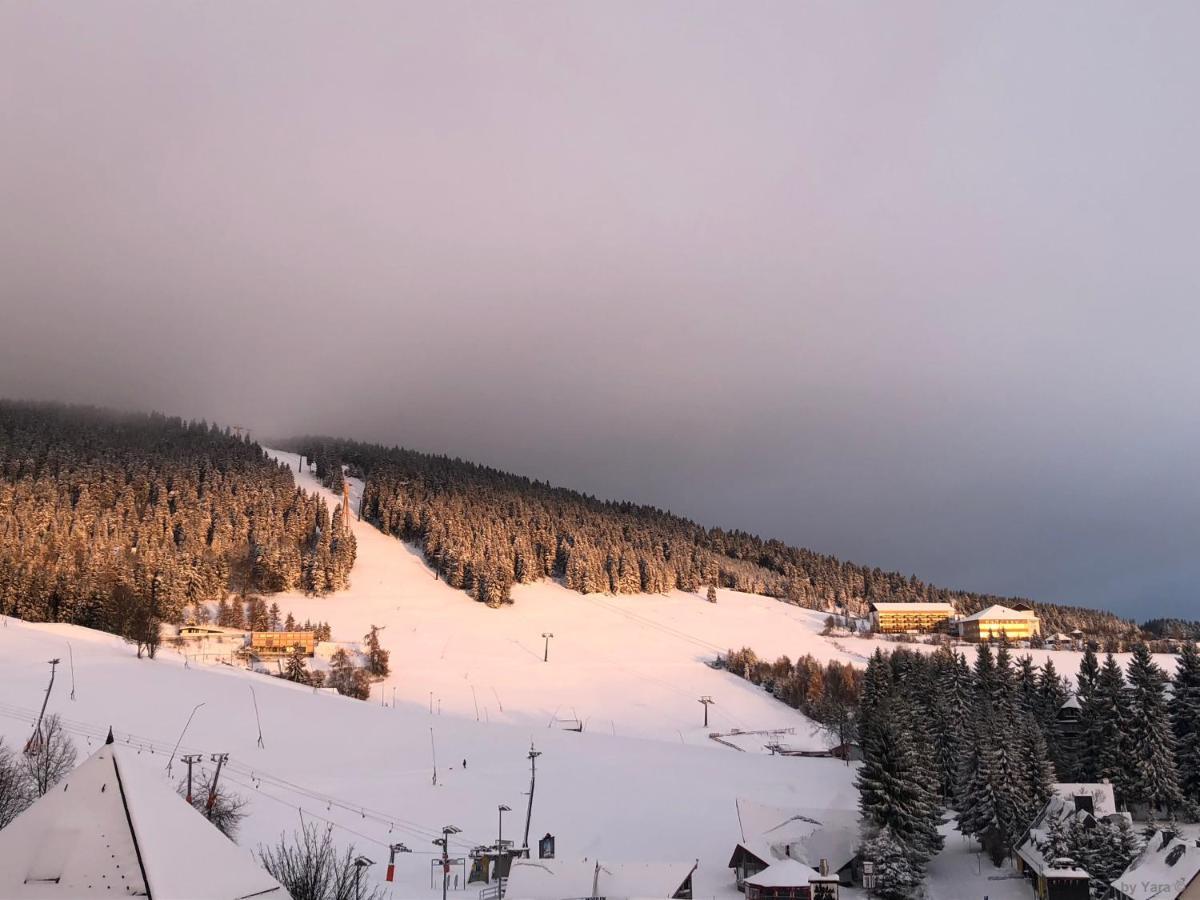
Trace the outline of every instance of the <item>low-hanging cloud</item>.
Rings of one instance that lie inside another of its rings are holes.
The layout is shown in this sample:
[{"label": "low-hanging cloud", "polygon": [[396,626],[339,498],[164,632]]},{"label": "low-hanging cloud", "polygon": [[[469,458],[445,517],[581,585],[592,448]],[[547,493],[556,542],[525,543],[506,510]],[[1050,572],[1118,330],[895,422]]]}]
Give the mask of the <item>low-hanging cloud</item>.
[{"label": "low-hanging cloud", "polygon": [[1196,475],[1200,264],[1193,244],[1200,188],[1195,5],[916,4],[893,8],[781,3],[209,4],[9,2],[0,8],[0,394],[98,402],[247,424],[259,437],[322,431],[453,453],[607,496],[648,501],[712,524],[739,527],[954,586],[1115,608],[1126,615],[1191,614],[1200,502]]}]

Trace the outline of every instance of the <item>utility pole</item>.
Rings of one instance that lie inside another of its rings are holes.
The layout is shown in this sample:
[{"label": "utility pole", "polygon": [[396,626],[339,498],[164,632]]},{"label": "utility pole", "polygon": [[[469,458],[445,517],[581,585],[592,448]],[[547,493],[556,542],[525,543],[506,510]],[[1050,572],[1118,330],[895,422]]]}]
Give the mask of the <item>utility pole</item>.
[{"label": "utility pole", "polygon": [[67,641],[69,656],[71,676],[71,691],[69,697],[70,701],[75,701],[75,680],[73,664],[73,650],[71,644]]},{"label": "utility pole", "polygon": [[252,698],[255,713],[258,732],[257,744],[260,749],[265,749],[261,726],[261,721],[257,704],[256,696],[252,685],[248,685]]},{"label": "utility pole", "polygon": [[211,822],[213,809],[216,801],[218,782],[222,766],[228,759],[229,753],[220,753],[211,755],[211,761],[216,763],[216,769],[210,787],[209,793],[206,804],[206,816]]},{"label": "utility pole", "polygon": [[32,752],[40,746],[41,740],[41,732],[40,730],[44,715],[52,689],[54,681],[56,667],[61,661],[58,657],[49,661],[51,668],[50,679],[39,715],[33,733],[27,743],[25,749],[26,754]]},{"label": "utility pole", "polygon": [[442,894],[443,900],[446,900],[449,880],[450,862],[448,848],[449,835],[460,833],[461,829],[451,825],[443,827],[442,831],[443,835],[441,839],[434,839],[432,843],[442,848],[443,889]]},{"label": "utility pole", "polygon": [[522,851],[522,855],[527,859],[529,855],[529,849],[528,840],[534,794],[536,775],[536,758],[541,755],[541,751],[536,751],[532,742],[527,758],[531,761],[531,781],[528,799],[527,816],[525,824]]},{"label": "utility pole", "polygon": [[366,857],[360,855],[354,859],[353,864],[355,867],[355,900],[359,900],[360,896],[360,881],[362,869],[374,865],[373,861]]},{"label": "utility pole", "polygon": [[699,702],[704,705],[704,727],[707,728],[709,723],[708,718],[708,707],[716,701],[712,700],[711,696],[705,695],[700,698]]},{"label": "utility pole", "polygon": [[405,843],[398,843],[390,845],[389,850],[390,854],[386,877],[386,882],[393,882],[394,878],[394,869],[395,857],[397,853],[412,853],[411,849],[406,847]]},{"label": "utility pole", "polygon": [[544,639],[545,644],[544,649],[544,662],[548,662],[548,645],[549,639],[554,637],[553,633],[543,632],[542,636]]},{"label": "utility pole", "polygon": [[187,764],[187,802],[192,803],[192,768],[193,764],[198,762],[204,758],[198,754],[188,754],[184,756],[184,760]]},{"label": "utility pole", "polygon": [[433,775],[432,782],[433,786],[437,786],[436,748],[434,738],[434,731],[432,725],[430,728]]}]

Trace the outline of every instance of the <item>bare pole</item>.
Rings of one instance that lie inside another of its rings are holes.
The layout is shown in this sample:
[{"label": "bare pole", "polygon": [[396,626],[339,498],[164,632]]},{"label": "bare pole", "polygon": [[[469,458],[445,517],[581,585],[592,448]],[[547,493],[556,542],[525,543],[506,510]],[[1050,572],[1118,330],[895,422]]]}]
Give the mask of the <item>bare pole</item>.
[{"label": "bare pole", "polygon": [[700,703],[704,705],[704,727],[707,728],[709,723],[708,716],[709,705],[713,704],[714,702],[711,696],[705,695],[698,699]]},{"label": "bare pole", "polygon": [[50,678],[43,702],[33,733],[26,745],[26,753],[41,742],[41,733],[40,729],[48,702],[53,686],[56,667],[61,661],[58,657],[49,661],[51,668]]},{"label": "bare pole", "polygon": [[432,782],[433,786],[437,786],[436,748],[434,738],[434,731],[431,725],[430,730],[431,746],[433,769],[433,775]]},{"label": "bare pole", "polygon": [[66,642],[68,647],[71,676],[71,691],[69,697],[70,701],[75,701],[75,680],[73,664],[73,650],[70,641]]},{"label": "bare pole", "polygon": [[536,758],[541,755],[541,751],[536,751],[532,742],[527,757],[531,764],[531,780],[528,798],[527,815],[525,824],[522,851],[524,857],[528,858],[529,852],[528,838],[531,818],[536,776]]},{"label": "bare pole", "polygon": [[548,647],[549,639],[554,637],[553,633],[543,632],[542,636],[544,639],[544,662],[548,662]]},{"label": "bare pole", "polygon": [[196,705],[191,712],[179,737],[175,746],[170,755],[167,766],[167,774],[170,776],[175,755],[190,724],[197,710],[206,703],[202,702]]},{"label": "bare pole", "polygon": [[252,697],[258,730],[257,746],[261,749],[265,749],[261,726],[261,722],[255,693],[252,685],[248,685]]}]

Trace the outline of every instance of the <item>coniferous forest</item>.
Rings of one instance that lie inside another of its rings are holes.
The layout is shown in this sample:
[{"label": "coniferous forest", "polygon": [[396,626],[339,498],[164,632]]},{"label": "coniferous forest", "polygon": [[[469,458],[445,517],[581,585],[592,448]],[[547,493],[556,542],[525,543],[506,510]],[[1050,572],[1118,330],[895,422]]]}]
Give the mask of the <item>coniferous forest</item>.
[{"label": "coniferous forest", "polygon": [[[428,562],[449,584],[494,607],[511,602],[511,585],[555,577],[581,593],[656,593],[674,589],[697,591],[708,584],[777,597],[806,607],[863,615],[872,601],[950,602],[967,615],[994,603],[1015,603],[1018,599],[941,588],[902,574],[866,567],[742,532],[710,528],[649,506],[608,501],[451,457],[321,437],[308,437],[289,442],[288,448],[307,456],[326,483],[338,490],[342,463],[365,482],[360,514],[385,532],[421,546]],[[1105,611],[1024,601],[1033,604],[1046,634],[1080,628],[1092,635],[1130,635],[1136,626]]]},{"label": "coniferous forest", "polygon": [[258,445],[209,424],[156,415],[116,413],[83,407],[0,401],[0,612],[31,620],[69,622],[123,634],[147,630],[158,621],[179,622],[197,613],[196,604],[221,600],[230,592],[302,590],[319,595],[345,586],[355,557],[355,540],[321,499],[297,489],[287,468],[269,459]]}]

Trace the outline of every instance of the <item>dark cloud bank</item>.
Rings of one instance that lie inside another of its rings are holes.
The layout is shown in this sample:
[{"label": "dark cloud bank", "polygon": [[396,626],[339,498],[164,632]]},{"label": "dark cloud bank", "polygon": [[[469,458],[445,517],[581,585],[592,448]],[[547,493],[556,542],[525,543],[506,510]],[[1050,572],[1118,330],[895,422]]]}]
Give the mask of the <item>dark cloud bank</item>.
[{"label": "dark cloud bank", "polygon": [[709,523],[742,528],[948,585],[1112,608],[1128,616],[1193,615],[1200,529],[1197,209],[1200,193],[1196,4],[954,4],[863,7],[791,3],[243,4],[9,2],[0,7],[0,394],[98,402],[250,425],[258,436],[321,431],[452,453],[600,494],[651,502]]}]

